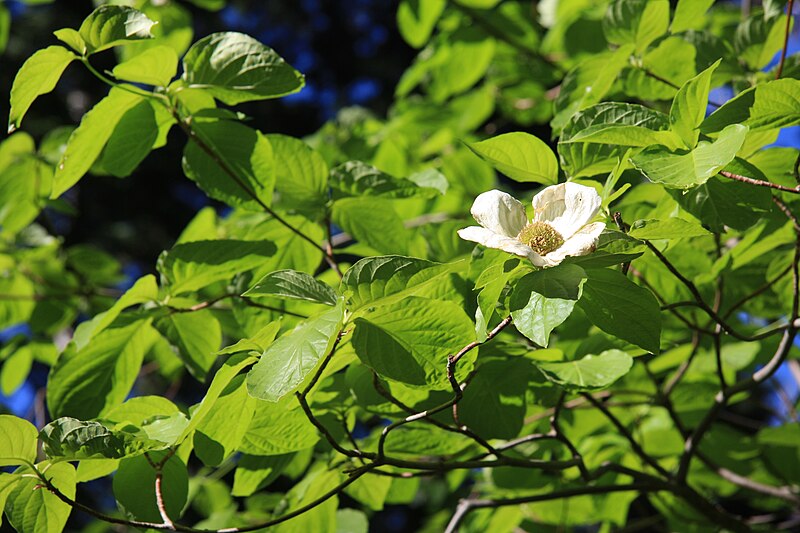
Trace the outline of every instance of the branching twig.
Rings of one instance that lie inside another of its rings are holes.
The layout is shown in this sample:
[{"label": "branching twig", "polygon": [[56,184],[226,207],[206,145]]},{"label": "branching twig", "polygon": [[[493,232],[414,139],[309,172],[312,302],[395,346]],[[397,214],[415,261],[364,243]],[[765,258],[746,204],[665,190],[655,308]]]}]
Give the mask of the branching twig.
[{"label": "branching twig", "polygon": [[751,178],[723,170],[718,173],[733,180],[734,180],[758,186],[765,187],[796,194],[800,194],[800,186],[793,188],[787,187],[767,181]]}]

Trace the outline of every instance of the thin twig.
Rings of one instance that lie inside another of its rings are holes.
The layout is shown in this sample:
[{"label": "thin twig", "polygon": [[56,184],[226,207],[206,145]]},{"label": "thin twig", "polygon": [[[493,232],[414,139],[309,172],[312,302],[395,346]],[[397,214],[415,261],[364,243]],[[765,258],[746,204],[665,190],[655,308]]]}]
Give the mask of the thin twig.
[{"label": "thin twig", "polygon": [[796,194],[800,194],[800,186],[793,188],[787,187],[767,181],[751,178],[723,170],[718,173],[730,179],[758,186],[765,187]]},{"label": "thin twig", "polygon": [[780,59],[776,73],[775,79],[779,79],[782,74],[787,53],[789,39],[792,19],[793,6],[794,0],[788,0],[787,9],[787,15],[785,29],[783,46],[781,52]]}]

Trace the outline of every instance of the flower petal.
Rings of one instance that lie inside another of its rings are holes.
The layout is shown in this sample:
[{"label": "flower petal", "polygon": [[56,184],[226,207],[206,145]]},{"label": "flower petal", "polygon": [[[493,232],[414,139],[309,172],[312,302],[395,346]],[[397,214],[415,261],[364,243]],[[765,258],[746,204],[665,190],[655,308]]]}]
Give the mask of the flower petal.
[{"label": "flower petal", "polygon": [[601,199],[594,188],[569,182],[548,187],[538,193],[533,199],[533,205],[535,212],[535,220],[548,222],[567,240],[591,220],[596,214],[601,204]]},{"label": "flower petal", "polygon": [[494,233],[508,237],[515,238],[527,222],[524,206],[517,200],[508,194],[498,190],[492,190],[481,194],[476,198],[471,209],[471,214],[480,225]]},{"label": "flower petal", "polygon": [[499,249],[512,254],[528,258],[535,266],[543,266],[545,263],[544,259],[535,252],[528,246],[513,238],[506,237],[493,232],[485,228],[475,226],[471,226],[457,231],[458,235],[463,239],[470,241],[476,242],[484,246],[491,248]]},{"label": "flower petal", "polygon": [[600,235],[605,228],[605,223],[601,222],[596,222],[585,226],[569,238],[562,246],[545,256],[545,259],[548,263],[555,262],[554,264],[548,264],[548,266],[553,266],[560,263],[565,257],[570,256],[574,257],[586,255],[594,251]]}]

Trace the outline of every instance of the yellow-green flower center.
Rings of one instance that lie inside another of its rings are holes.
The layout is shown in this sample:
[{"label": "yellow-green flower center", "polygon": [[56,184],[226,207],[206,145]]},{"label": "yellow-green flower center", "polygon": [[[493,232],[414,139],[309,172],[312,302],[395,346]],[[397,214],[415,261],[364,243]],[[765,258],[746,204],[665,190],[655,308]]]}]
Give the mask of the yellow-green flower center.
[{"label": "yellow-green flower center", "polygon": [[527,224],[520,232],[517,237],[518,240],[532,248],[538,255],[543,256],[557,249],[564,244],[565,241],[562,235],[546,222],[535,221]]}]

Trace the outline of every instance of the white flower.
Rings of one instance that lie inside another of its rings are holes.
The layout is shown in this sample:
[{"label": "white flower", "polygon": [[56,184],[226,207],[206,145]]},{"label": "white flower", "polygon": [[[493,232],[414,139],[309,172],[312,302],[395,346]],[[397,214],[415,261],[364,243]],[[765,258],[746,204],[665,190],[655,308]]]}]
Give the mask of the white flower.
[{"label": "white flower", "polygon": [[532,203],[535,215],[532,221],[527,220],[524,206],[509,194],[496,190],[483,193],[476,198],[471,209],[471,214],[482,227],[474,226],[457,231],[461,238],[527,258],[537,267],[551,267],[559,264],[568,256],[582,256],[594,251],[599,237],[606,225],[602,222],[588,223],[599,211],[601,199],[594,188],[568,182],[547,187],[534,196]]}]

